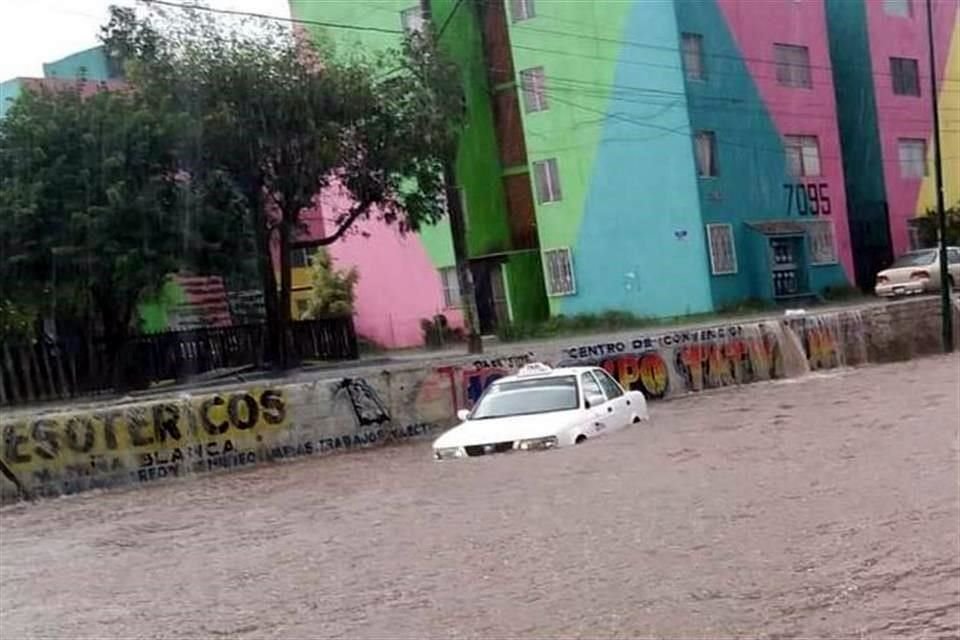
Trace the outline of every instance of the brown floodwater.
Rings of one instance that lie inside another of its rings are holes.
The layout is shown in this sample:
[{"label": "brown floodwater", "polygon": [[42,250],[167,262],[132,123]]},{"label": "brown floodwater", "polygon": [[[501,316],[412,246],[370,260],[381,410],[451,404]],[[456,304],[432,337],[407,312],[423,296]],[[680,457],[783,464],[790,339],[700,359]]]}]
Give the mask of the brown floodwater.
[{"label": "brown floodwater", "polygon": [[751,386],[652,405],[652,422],[565,450],[433,463],[427,443],[194,478],[138,490],[95,492],[0,509],[0,638],[144,638],[705,637],[960,637],[960,358],[940,357]]}]

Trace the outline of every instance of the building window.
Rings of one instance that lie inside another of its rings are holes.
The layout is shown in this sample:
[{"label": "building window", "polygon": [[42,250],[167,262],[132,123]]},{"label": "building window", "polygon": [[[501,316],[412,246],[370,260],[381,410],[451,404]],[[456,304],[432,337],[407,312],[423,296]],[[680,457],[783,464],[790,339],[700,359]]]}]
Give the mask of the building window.
[{"label": "building window", "polygon": [[703,39],[702,35],[693,33],[683,33],[681,38],[682,42],[683,62],[687,80],[706,81],[706,71],[704,62],[703,43]]},{"label": "building window", "polygon": [[443,289],[444,303],[446,308],[456,308],[462,305],[458,276],[456,267],[448,267],[439,269]]},{"label": "building window", "polygon": [[423,33],[425,28],[426,22],[421,5],[418,5],[401,11],[401,22],[404,31],[408,33]]},{"label": "building window", "polygon": [[893,85],[893,93],[896,95],[919,96],[921,95],[920,89],[918,63],[917,59],[890,57],[890,69]]},{"label": "building window", "polygon": [[908,229],[909,249],[913,251],[923,248],[921,239],[920,230],[915,224],[908,223],[907,231]]},{"label": "building window", "polygon": [[922,178],[927,175],[926,150],[926,141],[922,139],[900,139],[898,142],[898,152],[901,177],[913,179]]},{"label": "building window", "polygon": [[543,66],[535,68],[527,69],[521,72],[521,83],[523,98],[525,112],[529,113],[547,110],[548,106],[545,91],[545,78]]},{"label": "building window", "polygon": [[544,255],[546,264],[548,296],[564,296],[574,294],[576,290],[572,262],[571,250],[565,247],[546,251]]},{"label": "building window", "polygon": [[808,47],[802,46],[782,44],[774,44],[774,55],[776,66],[776,75],[778,84],[790,87],[810,88],[812,85]]},{"label": "building window", "polygon": [[888,15],[897,17],[912,18],[912,4],[911,0],[883,0],[884,12]]},{"label": "building window", "polygon": [[290,252],[290,268],[305,268],[312,265],[312,253],[310,249],[302,248],[294,249]]},{"label": "building window", "polygon": [[511,16],[513,22],[518,22],[530,19],[536,16],[535,9],[534,0],[510,0]]},{"label": "building window", "polygon": [[716,275],[734,274],[738,272],[737,260],[732,225],[728,224],[706,224],[709,246],[711,273]]},{"label": "building window", "polygon": [[702,177],[713,177],[717,176],[717,168],[716,137],[714,132],[710,131],[699,131],[695,137],[695,142],[696,158],[698,175]]},{"label": "building window", "polygon": [[555,159],[550,159],[533,163],[537,196],[538,202],[542,204],[561,200],[562,196],[558,172],[557,163]]},{"label": "building window", "polygon": [[821,175],[821,170],[818,140],[816,136],[805,136],[787,135],[785,139],[785,146],[787,165],[790,175],[797,177],[812,177]]},{"label": "building window", "polygon": [[835,264],[837,261],[837,255],[834,238],[834,232],[833,221],[822,219],[807,222],[810,247],[811,264],[816,265]]}]

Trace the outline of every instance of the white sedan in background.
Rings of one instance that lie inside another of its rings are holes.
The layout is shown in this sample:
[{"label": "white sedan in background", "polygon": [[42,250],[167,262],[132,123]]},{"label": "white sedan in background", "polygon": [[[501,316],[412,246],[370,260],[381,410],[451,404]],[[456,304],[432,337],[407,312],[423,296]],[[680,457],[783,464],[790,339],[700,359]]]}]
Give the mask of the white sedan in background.
[{"label": "white sedan in background", "polygon": [[614,431],[648,419],[646,400],[640,391],[626,391],[603,369],[592,367],[551,368],[541,363],[527,365],[515,375],[498,379],[484,393],[471,411],[462,410],[457,414],[463,423],[442,434],[433,444],[434,459],[463,458],[517,450],[539,450],[576,444],[609,431]]},{"label": "white sedan in background", "polygon": [[[878,296],[885,297],[935,292],[941,290],[940,254],[938,248],[931,248],[906,253],[902,255],[888,268],[879,272],[876,277],[875,292]],[[954,290],[960,282],[960,247],[947,247],[948,266],[947,285]]]}]

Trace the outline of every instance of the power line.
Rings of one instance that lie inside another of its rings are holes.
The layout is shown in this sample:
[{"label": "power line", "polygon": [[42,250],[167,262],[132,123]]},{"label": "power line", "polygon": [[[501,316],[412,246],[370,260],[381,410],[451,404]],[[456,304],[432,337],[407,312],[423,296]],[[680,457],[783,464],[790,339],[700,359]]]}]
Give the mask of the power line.
[{"label": "power line", "polygon": [[[674,47],[644,43],[623,39],[610,38],[582,33],[577,33],[544,29],[520,23],[514,29],[591,40],[639,48],[663,51],[681,54],[684,53],[682,49]],[[700,56],[706,58],[712,58],[730,60],[735,62],[744,61],[779,66],[786,63],[774,59],[762,58],[734,54],[712,53],[701,52]],[[851,69],[868,69],[872,75],[895,76],[890,72],[878,71],[867,65],[842,65]],[[803,68],[823,70],[833,72],[834,66],[830,65],[822,65],[806,64]],[[918,75],[919,78],[929,78],[929,76]],[[950,80],[954,82],[960,82],[956,80]]]},{"label": "power line", "polygon": [[149,5],[154,4],[189,11],[193,10],[218,14],[248,17],[297,24],[301,24],[348,30],[393,34],[404,34],[403,30],[378,27],[345,24],[305,19],[281,17],[258,13],[224,9],[218,9],[197,4],[186,4],[174,2],[167,0],[140,0]]},{"label": "power line", "polygon": [[[697,133],[690,130],[688,126],[667,127],[639,121],[623,114],[610,113],[552,95],[554,100],[563,104],[602,115],[607,119],[613,119],[640,127],[658,129],[664,133],[645,138],[641,138],[636,141],[650,141],[668,135],[677,135],[693,140]],[[771,153],[782,157],[786,153],[784,148],[765,147],[760,145],[739,143],[717,135],[715,139],[717,145],[722,146],[742,148],[750,151]],[[828,159],[843,162],[842,156],[818,153],[821,160]],[[880,159],[884,163],[900,165],[899,159]],[[719,133],[726,131],[753,131],[748,129],[732,129],[728,127],[720,128]],[[549,153],[557,150],[541,151],[539,153]],[[568,148],[576,148],[585,145],[575,145]],[[946,159],[960,159],[951,157]]]},{"label": "power line", "polygon": [[455,4],[449,13],[444,22],[440,28],[437,32],[436,36],[436,40],[438,43],[441,39],[446,29],[462,4],[463,0],[457,0]]},{"label": "power line", "polygon": [[[549,49],[511,43],[510,48],[573,57],[580,59],[590,59],[629,65],[674,70],[684,72],[685,68],[681,66],[645,61],[607,57],[605,56],[593,55],[567,50]],[[710,74],[753,79],[760,79],[777,80],[776,76],[763,75],[750,73],[749,70],[741,71],[724,71],[713,69]],[[797,87],[799,89],[809,89],[816,85],[833,91],[835,86],[832,77],[827,81],[814,79],[811,74],[809,86]],[[960,89],[941,89],[941,92],[960,93]]]}]

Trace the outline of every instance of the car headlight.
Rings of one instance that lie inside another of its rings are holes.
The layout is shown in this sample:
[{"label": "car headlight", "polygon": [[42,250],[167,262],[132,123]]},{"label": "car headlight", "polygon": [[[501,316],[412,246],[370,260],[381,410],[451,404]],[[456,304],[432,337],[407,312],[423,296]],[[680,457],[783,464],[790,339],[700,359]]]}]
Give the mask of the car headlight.
[{"label": "car headlight", "polygon": [[455,458],[465,457],[466,453],[462,447],[447,447],[443,448],[438,448],[434,449],[434,455],[435,459],[439,460]]},{"label": "car headlight", "polygon": [[555,447],[558,442],[557,436],[549,436],[547,437],[528,439],[519,441],[517,448],[521,450],[530,450],[549,449]]}]

